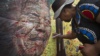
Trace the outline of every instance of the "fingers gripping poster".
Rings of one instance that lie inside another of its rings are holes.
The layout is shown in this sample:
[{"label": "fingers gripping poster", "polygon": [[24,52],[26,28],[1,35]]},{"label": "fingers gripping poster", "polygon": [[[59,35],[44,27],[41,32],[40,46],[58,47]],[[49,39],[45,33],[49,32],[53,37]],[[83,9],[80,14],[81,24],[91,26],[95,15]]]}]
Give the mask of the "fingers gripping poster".
[{"label": "fingers gripping poster", "polygon": [[51,30],[50,21],[50,17],[49,8],[47,2],[47,0],[0,0],[0,56],[40,56],[43,52],[50,35]]}]

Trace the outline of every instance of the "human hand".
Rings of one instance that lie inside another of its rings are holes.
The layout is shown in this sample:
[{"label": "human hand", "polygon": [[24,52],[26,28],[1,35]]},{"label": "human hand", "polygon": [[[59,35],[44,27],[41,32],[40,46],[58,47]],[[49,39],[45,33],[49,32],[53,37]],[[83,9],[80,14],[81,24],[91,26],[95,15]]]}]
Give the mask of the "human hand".
[{"label": "human hand", "polygon": [[81,45],[82,49],[81,47],[80,50],[83,55],[84,56],[98,56],[98,54],[94,46],[95,45],[88,44],[84,44],[83,47]]}]

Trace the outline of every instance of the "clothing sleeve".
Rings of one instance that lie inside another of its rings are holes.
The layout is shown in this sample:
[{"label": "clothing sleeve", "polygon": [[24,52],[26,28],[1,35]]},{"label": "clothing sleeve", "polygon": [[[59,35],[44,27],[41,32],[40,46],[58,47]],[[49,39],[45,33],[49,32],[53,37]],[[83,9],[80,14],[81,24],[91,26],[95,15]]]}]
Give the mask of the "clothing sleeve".
[{"label": "clothing sleeve", "polygon": [[82,17],[90,20],[91,21],[96,21],[98,14],[99,16],[100,10],[100,1],[98,0],[91,0],[93,1],[87,0],[80,0],[80,1],[77,6],[77,11],[79,11],[79,12],[82,16]]}]

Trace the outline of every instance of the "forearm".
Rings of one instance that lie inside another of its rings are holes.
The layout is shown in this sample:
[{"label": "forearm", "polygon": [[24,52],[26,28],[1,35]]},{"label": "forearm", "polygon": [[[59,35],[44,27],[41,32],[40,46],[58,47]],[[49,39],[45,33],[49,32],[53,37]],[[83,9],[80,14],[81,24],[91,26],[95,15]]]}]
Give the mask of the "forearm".
[{"label": "forearm", "polygon": [[76,38],[76,34],[73,32],[70,33],[65,35],[60,36],[63,38],[66,39],[72,39]]}]

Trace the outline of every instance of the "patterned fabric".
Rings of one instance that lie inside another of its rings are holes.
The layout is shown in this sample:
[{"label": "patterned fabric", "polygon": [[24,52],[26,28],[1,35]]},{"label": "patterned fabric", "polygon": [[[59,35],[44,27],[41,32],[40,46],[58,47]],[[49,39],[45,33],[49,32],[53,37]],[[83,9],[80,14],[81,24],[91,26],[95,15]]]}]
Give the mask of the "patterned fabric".
[{"label": "patterned fabric", "polygon": [[77,11],[76,18],[72,20],[72,24],[73,32],[74,30],[77,34],[78,39],[83,43],[88,43],[93,44],[97,42],[99,40],[100,40],[99,36],[100,37],[99,33],[100,29],[100,28],[99,24],[100,25],[99,23],[95,23],[97,22],[95,21],[97,16],[99,12],[99,8],[100,4],[98,6],[98,3],[94,2],[95,3],[83,2],[82,4],[78,4],[77,8],[78,6]]},{"label": "patterned fabric", "polygon": [[96,4],[86,3],[82,3],[84,4],[79,5],[79,8],[82,13],[83,16],[91,20],[95,20],[99,12],[99,6],[94,5]]},{"label": "patterned fabric", "polygon": [[48,38],[49,38],[51,29],[50,24],[50,20],[49,9],[47,4],[47,0],[0,0],[0,56],[40,56],[42,53],[46,45]]}]

